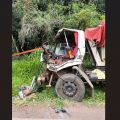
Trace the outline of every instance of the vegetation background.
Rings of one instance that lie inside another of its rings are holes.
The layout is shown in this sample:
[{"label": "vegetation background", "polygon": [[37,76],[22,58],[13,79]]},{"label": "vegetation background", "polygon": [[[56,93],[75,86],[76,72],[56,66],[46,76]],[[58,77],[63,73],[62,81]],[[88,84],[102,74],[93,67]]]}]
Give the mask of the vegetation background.
[{"label": "vegetation background", "polygon": [[51,42],[53,40],[56,33],[60,28],[64,27],[78,29],[85,30],[85,28],[90,27],[94,27],[99,24],[101,20],[105,18],[105,0],[12,0],[12,52],[19,52],[41,46],[42,42],[47,40]]}]

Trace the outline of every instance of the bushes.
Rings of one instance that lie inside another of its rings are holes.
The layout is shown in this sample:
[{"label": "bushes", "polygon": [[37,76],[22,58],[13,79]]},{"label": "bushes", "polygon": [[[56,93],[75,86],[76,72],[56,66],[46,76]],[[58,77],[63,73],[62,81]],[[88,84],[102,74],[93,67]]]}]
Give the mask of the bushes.
[{"label": "bushes", "polygon": [[[41,43],[46,40],[52,41],[57,31],[63,27],[73,28],[76,29],[80,29],[84,30],[87,27],[93,27],[100,23],[100,21],[104,18],[104,14],[102,12],[98,11],[98,7],[96,3],[97,2],[90,2],[89,4],[89,0],[87,3],[83,1],[75,2],[76,1],[71,2],[67,2],[66,0],[63,1],[63,4],[61,4],[61,1],[57,0],[54,1],[54,2],[50,0],[30,0],[28,1],[24,0],[24,4],[21,0],[16,0],[18,1],[13,4],[13,8],[12,15],[13,13],[12,33],[15,40],[20,42],[20,46],[24,49],[22,50],[31,49],[42,45],[41,44]],[[102,5],[103,3],[99,4]]]},{"label": "bushes", "polygon": [[96,11],[96,9],[95,5],[86,5],[80,9],[78,13],[75,13],[70,16],[69,15],[64,24],[65,28],[66,27],[78,29],[82,29],[83,30],[88,27],[94,27],[98,24],[99,24],[103,17],[101,17],[102,15]]}]

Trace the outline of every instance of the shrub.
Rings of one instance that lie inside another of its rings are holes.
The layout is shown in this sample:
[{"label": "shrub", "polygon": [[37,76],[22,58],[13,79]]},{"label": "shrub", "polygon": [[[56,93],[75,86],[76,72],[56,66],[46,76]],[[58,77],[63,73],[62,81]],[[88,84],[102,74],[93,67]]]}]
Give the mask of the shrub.
[{"label": "shrub", "polygon": [[101,14],[97,12],[96,13],[96,9],[95,5],[89,5],[89,6],[88,5],[84,6],[78,13],[75,13],[70,16],[65,20],[64,25],[66,27],[77,29],[81,29],[83,30],[88,27],[94,27],[98,24],[99,24],[102,19]]},{"label": "shrub", "polygon": [[[16,41],[17,44],[21,44],[19,46],[23,48],[23,51],[27,49],[31,49],[40,46],[43,41],[47,40],[52,41],[57,31],[63,27],[78,29],[82,29],[83,30],[88,27],[94,27],[98,24],[99,24],[102,19],[104,18],[104,14],[101,12],[99,11],[98,13],[98,8],[95,0],[90,2],[88,0],[88,3],[84,2],[84,0],[76,2],[77,1],[69,1],[71,2],[64,0],[63,3],[65,4],[61,4],[61,1],[57,0],[54,0],[54,2],[51,0],[25,0],[23,1],[19,0],[15,1],[17,2],[13,2],[12,6],[13,8],[12,13],[13,17],[12,26],[12,32],[13,36]],[[44,4],[43,6],[41,5]],[[98,1],[100,0],[96,0]]]}]

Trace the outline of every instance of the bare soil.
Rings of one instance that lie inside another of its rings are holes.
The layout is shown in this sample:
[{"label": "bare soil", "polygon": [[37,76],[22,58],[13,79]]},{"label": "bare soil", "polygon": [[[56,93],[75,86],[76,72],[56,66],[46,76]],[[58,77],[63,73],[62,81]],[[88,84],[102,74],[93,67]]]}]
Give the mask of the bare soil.
[{"label": "bare soil", "polygon": [[89,106],[83,103],[75,103],[71,104],[66,104],[64,108],[67,112],[65,113],[61,112],[57,113],[55,112],[57,108],[53,108],[55,107],[48,105],[50,104],[39,104],[27,105],[23,105],[18,107],[18,106],[13,105],[12,113],[12,117],[13,119],[11,120],[36,120],[40,119],[38,120],[47,119],[64,119],[81,120],[105,120],[105,107],[103,106],[94,106],[96,105]]}]

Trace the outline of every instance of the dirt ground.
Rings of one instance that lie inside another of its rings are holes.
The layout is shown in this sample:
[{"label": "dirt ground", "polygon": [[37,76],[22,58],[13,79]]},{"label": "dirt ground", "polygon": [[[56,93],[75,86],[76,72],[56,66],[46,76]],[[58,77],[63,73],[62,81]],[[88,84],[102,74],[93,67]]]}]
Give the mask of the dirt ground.
[{"label": "dirt ground", "polygon": [[40,120],[44,119],[45,120],[50,119],[54,120],[52,119],[66,119],[70,120],[68,119],[77,120],[105,120],[105,107],[103,106],[89,106],[83,103],[72,103],[74,104],[67,105],[66,104],[64,108],[66,111],[65,113],[63,112],[56,113],[57,108],[55,108],[47,104],[42,104],[30,105],[18,106],[20,107],[13,105],[12,114],[12,120]]}]

